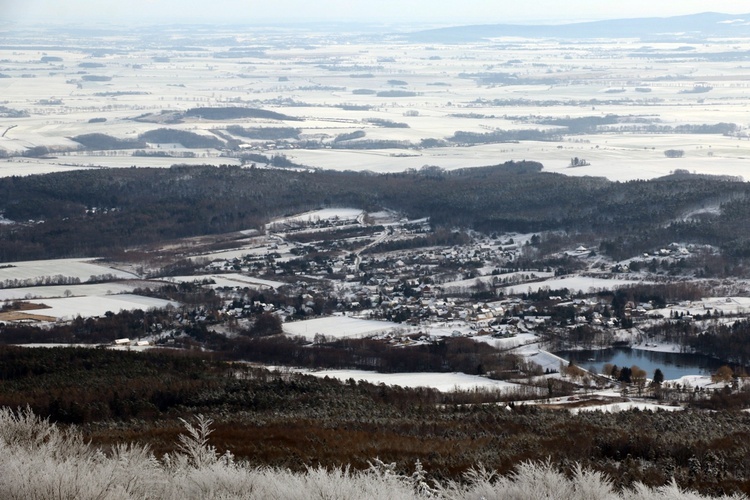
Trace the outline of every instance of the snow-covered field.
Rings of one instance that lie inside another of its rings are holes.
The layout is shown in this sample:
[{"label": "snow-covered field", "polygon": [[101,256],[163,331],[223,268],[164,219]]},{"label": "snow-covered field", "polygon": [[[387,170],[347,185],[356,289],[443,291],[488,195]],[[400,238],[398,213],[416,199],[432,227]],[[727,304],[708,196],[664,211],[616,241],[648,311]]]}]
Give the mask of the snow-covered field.
[{"label": "snow-covered field", "polygon": [[518,272],[502,274],[494,276],[492,275],[479,276],[475,278],[441,283],[440,287],[444,289],[466,289],[474,287],[478,281],[487,284],[489,284],[496,280],[500,281],[505,279],[510,280],[526,281],[544,279],[548,279],[554,277],[554,272]]},{"label": "snow-covered field", "polygon": [[652,311],[655,314],[660,314],[665,317],[670,317],[670,313],[682,313],[692,315],[704,315],[708,313],[728,314],[744,314],[750,311],[750,297],[708,297],[699,301],[685,302],[669,308],[659,309]]},{"label": "snow-covered field", "polygon": [[[651,179],[668,175],[676,169],[685,169],[691,172],[715,175],[727,175],[744,178],[748,176],[747,159],[750,155],[750,142],[713,135],[684,135],[680,136],[613,134],[601,134],[580,139],[587,144],[564,143],[561,150],[557,148],[556,143],[525,141],[518,144],[495,144],[460,147],[425,149],[405,155],[398,150],[356,151],[322,150],[296,150],[287,156],[295,162],[310,166],[335,170],[367,170],[375,172],[399,172],[409,169],[418,169],[426,165],[435,165],[448,170],[500,164],[512,160],[534,160],[543,163],[545,171],[574,176],[594,176],[622,182],[638,179]],[[590,165],[573,168],[569,166],[570,158],[575,156],[585,158]],[[685,151],[683,158],[667,158],[664,154],[665,149],[681,149]]]},{"label": "snow-covered field", "polygon": [[108,312],[117,313],[124,310],[146,310],[154,308],[163,308],[169,306],[178,306],[177,302],[129,294],[122,294],[118,295],[92,296],[45,299],[31,299],[29,303],[42,304],[49,308],[34,310],[33,313],[39,315],[53,317],[59,320],[71,320],[78,316],[84,317],[96,317],[103,316]]},{"label": "snow-covered field", "polygon": [[95,296],[129,293],[141,285],[149,286],[143,282],[109,282],[104,283],[77,285],[41,286],[33,287],[0,289],[0,301],[28,299],[35,298],[58,298],[74,296]]},{"label": "snow-covered field", "polygon": [[279,224],[308,224],[328,220],[349,220],[354,221],[364,213],[361,209],[347,208],[327,208],[308,212],[290,217],[282,218],[271,221],[270,225]]},{"label": "snow-covered field", "polygon": [[521,347],[513,352],[523,357],[541,367],[543,371],[556,372],[560,371],[561,366],[568,366],[568,361],[547,351],[540,349],[538,345],[532,344]]},{"label": "snow-covered field", "polygon": [[[509,349],[526,345],[534,342],[538,340],[537,334],[529,333],[520,333],[515,336],[506,338],[497,338],[490,336],[477,336],[472,338],[478,342],[484,342],[498,349]],[[537,356],[537,354],[533,354],[533,351],[529,352],[519,350],[515,353],[530,356]]]},{"label": "snow-covered field", "polygon": [[328,377],[344,381],[350,379],[365,381],[371,383],[414,388],[419,387],[433,388],[443,392],[458,390],[464,391],[477,389],[500,390],[517,390],[521,387],[517,384],[501,381],[493,380],[483,377],[461,373],[406,373],[388,374],[358,370],[298,370],[304,373],[308,373],[318,377]]},{"label": "snow-covered field", "polygon": [[188,283],[197,282],[201,282],[205,280],[213,280],[215,284],[209,285],[213,288],[221,288],[225,287],[232,288],[236,287],[265,288],[277,288],[285,285],[287,283],[256,278],[236,273],[231,273],[227,274],[209,274],[185,276],[176,276],[170,277],[165,281],[174,282],[183,282]]},{"label": "snow-covered field", "polygon": [[[42,62],[32,34],[17,32],[12,46],[0,50],[4,77],[0,83],[4,106],[23,113],[2,118],[0,149],[13,157],[0,163],[0,176],[25,175],[85,168],[169,167],[174,164],[240,164],[237,158],[225,157],[219,149],[192,149],[190,158],[133,156],[131,151],[77,151],[73,137],[96,132],[127,140],[163,126],[213,137],[234,123],[246,127],[296,127],[302,140],[323,141],[326,146],[313,149],[282,148],[272,141],[235,137],[243,149],[271,157],[279,154],[303,165],[340,170],[393,172],[432,166],[450,169],[499,164],[511,160],[540,160],[548,171],[578,176],[602,176],[619,181],[660,177],[678,168],[703,173],[745,176],[750,144],[743,136],[643,131],[644,123],[668,127],[724,123],[746,124],[747,70],[732,58],[706,60],[697,65],[690,59],[656,57],[645,62],[635,55],[642,47],[640,39],[580,41],[574,46],[554,40],[495,39],[477,43],[434,46],[390,40],[386,43],[358,38],[332,42],[328,34],[278,31],[253,33],[264,50],[238,58],[212,56],[232,52],[247,34],[226,32],[227,45],[197,33],[190,32],[191,50],[177,51],[139,42],[138,34],[109,32],[100,45],[117,47],[106,57],[92,58],[88,52],[69,49],[77,40],[45,45],[45,55],[61,57],[57,62]],[[618,114],[622,122],[594,133],[574,133],[555,140],[471,145],[447,142],[443,147],[422,147],[422,140],[444,141],[459,131],[481,134],[499,130],[548,130],[560,127],[544,119],[600,117]],[[237,104],[263,107],[301,120],[288,121],[259,118],[214,121],[201,118],[159,123],[160,114],[201,106],[229,106]],[[337,135],[364,132],[363,140],[411,143],[411,148],[346,149],[328,147]],[[724,39],[691,45],[694,54],[730,51]],[[179,144],[146,145],[150,153],[181,155],[187,151]],[[21,158],[20,153],[40,145],[58,152],[48,158]],[[651,39],[648,45],[653,54],[675,54],[675,44]],[[521,81],[488,83],[476,76],[508,73]],[[746,40],[731,40],[731,50],[740,56],[748,49]],[[568,169],[571,157],[585,158],[590,165]],[[666,149],[683,149],[683,158],[665,158]],[[697,82],[710,88],[708,92],[690,93]],[[405,96],[382,95],[382,91],[409,91]],[[83,78],[92,74],[110,79],[99,82]],[[156,121],[132,119],[148,114]],[[81,64],[99,65],[83,72]],[[296,45],[305,38],[306,51]],[[382,126],[392,121],[400,127]]]},{"label": "snow-covered field", "polygon": [[283,329],[286,334],[297,336],[301,336],[312,342],[318,333],[329,338],[343,338],[364,337],[373,335],[386,333],[394,330],[400,328],[400,325],[384,321],[363,320],[346,316],[332,316],[328,317],[302,321],[283,323]]},{"label": "snow-covered field", "polygon": [[[17,280],[21,282],[28,280],[44,284],[45,278],[55,278],[59,276],[72,279],[77,279],[81,282],[89,281],[93,277],[106,277],[110,279],[137,279],[136,274],[109,267],[103,263],[98,263],[93,259],[59,259],[55,260],[26,261],[7,263],[0,263],[0,284],[10,281]],[[17,286],[24,286],[23,282]]]},{"label": "snow-covered field", "polygon": [[624,401],[613,403],[569,408],[569,411],[574,414],[582,412],[593,411],[600,411],[606,413],[614,413],[636,409],[643,411],[645,410],[656,411],[660,410],[665,411],[682,411],[684,407],[678,406],[661,405],[642,401]]},{"label": "snow-covered field", "polygon": [[573,292],[581,291],[585,293],[600,290],[611,290],[617,287],[637,284],[643,282],[638,280],[618,279],[613,278],[607,279],[582,276],[571,276],[569,277],[551,279],[506,287],[502,290],[507,294],[519,294],[528,292],[529,290],[534,291],[546,288],[553,290],[566,288]]}]

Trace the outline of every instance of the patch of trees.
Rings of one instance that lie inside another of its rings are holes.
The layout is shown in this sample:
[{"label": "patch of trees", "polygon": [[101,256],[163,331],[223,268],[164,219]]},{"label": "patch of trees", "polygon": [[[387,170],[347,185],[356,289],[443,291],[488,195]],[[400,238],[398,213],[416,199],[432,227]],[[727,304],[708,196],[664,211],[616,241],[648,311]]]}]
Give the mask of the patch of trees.
[{"label": "patch of trees", "polygon": [[54,152],[46,146],[39,145],[41,146],[36,146],[26,149],[21,155],[25,157],[38,158],[46,157]]},{"label": "patch of trees", "polygon": [[538,122],[542,124],[567,127],[569,133],[576,134],[590,133],[596,131],[598,127],[605,125],[609,125],[618,123],[622,120],[633,119],[629,117],[622,117],[618,115],[610,114],[605,116],[591,116],[571,118],[560,118],[546,119]]},{"label": "patch of trees", "polygon": [[187,109],[184,114],[185,117],[198,118],[209,120],[230,120],[254,118],[290,121],[300,121],[299,118],[294,117],[273,111],[255,108],[237,107],[218,107],[214,108],[204,107]]},{"label": "patch of trees", "polygon": [[689,340],[689,346],[697,351],[730,363],[735,363],[741,366],[750,366],[750,322],[743,320],[728,324],[717,324],[711,326],[703,332],[693,336]]},{"label": "patch of trees", "polygon": [[552,131],[546,131],[535,129],[527,130],[499,130],[491,132],[481,133],[476,132],[458,131],[446,140],[454,143],[465,144],[481,144],[511,142],[526,141],[559,141],[562,137],[559,133]]},{"label": "patch of trees", "polygon": [[415,97],[419,95],[418,93],[413,91],[399,90],[389,90],[385,91],[380,91],[375,95],[379,97],[392,98],[411,97]]},{"label": "patch of trees", "polygon": [[96,82],[107,82],[112,80],[112,77],[108,76],[100,75],[82,75],[81,78],[83,81]]},{"label": "patch of trees", "polygon": [[382,127],[387,128],[409,128],[409,124],[401,122],[397,122],[390,120],[378,118],[370,118],[365,120],[365,122]]},{"label": "patch of trees", "polygon": [[0,117],[9,118],[20,118],[29,116],[28,112],[20,110],[16,110],[5,106],[0,106]]},{"label": "patch of trees", "polygon": [[13,288],[39,286],[50,286],[76,284],[80,284],[81,282],[80,278],[76,277],[65,276],[61,274],[50,276],[43,276],[32,278],[19,279],[17,278],[0,280],[0,289],[5,288]]},{"label": "patch of trees", "polygon": [[70,139],[82,145],[85,150],[109,150],[132,149],[147,147],[145,141],[138,139],[121,139],[101,133],[93,133],[76,136]]},{"label": "patch of trees", "polygon": [[368,111],[374,108],[374,106],[365,104],[353,104],[345,103],[343,104],[337,104],[332,107],[343,109],[347,111]]},{"label": "patch of trees", "polygon": [[684,156],[684,150],[673,149],[669,149],[664,151],[664,155],[668,158],[680,158]]},{"label": "patch of trees", "polygon": [[233,135],[256,140],[270,140],[293,139],[298,139],[302,129],[289,127],[267,127],[245,128],[238,125],[227,127],[227,131]]},{"label": "patch of trees", "polygon": [[197,134],[193,132],[173,129],[161,128],[155,130],[151,130],[144,133],[139,136],[139,140],[149,143],[163,144],[180,143],[184,148],[197,149],[202,149],[207,148],[220,149],[224,147],[224,143],[216,137]]},{"label": "patch of trees", "polygon": [[352,94],[357,95],[374,95],[378,92],[377,91],[370,89],[354,89],[353,91],[352,89]]},{"label": "patch of trees", "polygon": [[685,281],[683,282],[678,282],[659,284],[639,284],[631,286],[618,288],[614,293],[613,306],[616,312],[621,312],[622,307],[629,301],[633,301],[636,305],[640,303],[651,303],[657,308],[662,308],[669,304],[684,301],[697,301],[710,294],[710,290],[698,283],[694,282]]},{"label": "patch of trees", "polygon": [[353,132],[338,134],[333,140],[333,144],[337,143],[359,139],[365,137],[366,133],[362,130],[358,130]]}]

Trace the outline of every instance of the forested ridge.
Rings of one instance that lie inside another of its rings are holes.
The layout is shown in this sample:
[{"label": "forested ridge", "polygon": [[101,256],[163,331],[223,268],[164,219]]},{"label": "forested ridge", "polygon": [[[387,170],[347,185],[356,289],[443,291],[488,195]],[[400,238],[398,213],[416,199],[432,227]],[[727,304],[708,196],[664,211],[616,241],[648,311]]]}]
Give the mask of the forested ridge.
[{"label": "forested ridge", "polygon": [[[541,171],[543,165],[533,162],[511,162],[501,165],[446,172],[436,167],[395,174],[380,174],[327,171],[298,171],[241,167],[177,166],[167,169],[96,169],[44,175],[0,179],[0,214],[20,224],[0,226],[0,261],[110,254],[126,247],[182,237],[229,232],[258,227],[276,216],[329,206],[348,206],[367,210],[392,209],[414,218],[430,217],[433,226],[468,227],[489,232],[562,230],[595,234],[603,241],[612,241],[612,252],[637,252],[677,240],[720,245],[733,256],[750,256],[750,242],[741,235],[750,227],[750,185],[740,181],[704,176],[678,175],[652,180],[621,183],[593,177],[570,177]],[[685,219],[685,213],[713,206],[722,208],[697,219]]]}]

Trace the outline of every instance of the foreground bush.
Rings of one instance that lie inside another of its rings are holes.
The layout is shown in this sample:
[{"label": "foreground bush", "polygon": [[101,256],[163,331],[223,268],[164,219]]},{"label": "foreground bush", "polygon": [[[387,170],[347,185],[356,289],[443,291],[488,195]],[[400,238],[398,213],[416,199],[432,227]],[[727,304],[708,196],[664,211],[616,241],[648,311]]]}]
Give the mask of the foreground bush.
[{"label": "foreground bush", "polygon": [[[297,473],[282,469],[249,467],[235,460],[230,453],[219,455],[214,447],[208,444],[211,420],[198,416],[193,423],[185,422],[186,433],[181,435],[177,451],[158,459],[145,447],[122,445],[106,452],[88,445],[76,430],[64,430],[28,410],[16,412],[3,407],[0,411],[0,498],[7,499],[202,499],[400,499],[423,498],[452,499],[676,499],[707,498],[680,489],[675,483],[654,489],[639,484],[623,492],[614,491],[612,482],[604,474],[584,470],[577,465],[567,476],[549,462],[520,464],[514,473],[505,478],[481,467],[470,470],[463,481],[453,481],[442,484],[428,480],[418,461],[412,476],[397,475],[394,464],[386,464],[376,459],[367,471],[352,471],[345,467],[327,470],[320,467]],[[728,498],[747,498],[736,495]]]}]

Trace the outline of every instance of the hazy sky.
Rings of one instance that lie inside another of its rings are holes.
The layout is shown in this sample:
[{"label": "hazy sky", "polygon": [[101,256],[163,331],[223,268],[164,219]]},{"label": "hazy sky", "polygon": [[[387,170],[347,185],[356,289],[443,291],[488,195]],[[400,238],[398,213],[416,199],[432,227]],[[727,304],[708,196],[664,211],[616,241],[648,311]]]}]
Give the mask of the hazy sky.
[{"label": "hazy sky", "polygon": [[750,3],[745,0],[633,0],[617,2],[606,0],[330,0],[0,0],[0,21],[27,22],[35,20],[50,22],[98,21],[116,24],[134,21],[142,23],[200,22],[267,23],[317,21],[350,21],[398,24],[403,23],[429,23],[452,24],[475,23],[547,23],[631,17],[665,16],[705,12],[750,13]]}]

